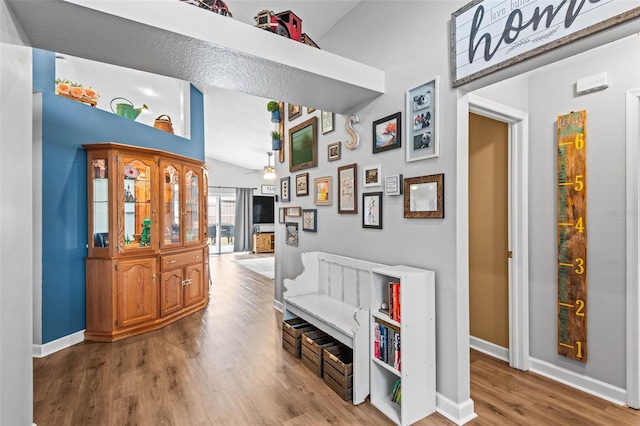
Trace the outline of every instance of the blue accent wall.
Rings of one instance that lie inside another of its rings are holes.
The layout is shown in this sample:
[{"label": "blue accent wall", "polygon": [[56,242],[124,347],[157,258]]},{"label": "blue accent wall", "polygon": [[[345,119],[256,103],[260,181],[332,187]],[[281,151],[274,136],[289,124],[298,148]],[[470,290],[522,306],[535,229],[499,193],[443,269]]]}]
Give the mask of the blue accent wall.
[{"label": "blue accent wall", "polygon": [[33,55],[33,78],[34,90],[43,92],[43,151],[42,272],[42,343],[46,343],[76,332],[85,329],[85,265],[84,258],[87,254],[87,200],[86,153],[81,145],[86,143],[112,142],[164,150],[204,161],[204,128],[203,95],[191,85],[191,139],[189,140],[81,103],[55,95],[55,54],[34,48]]}]

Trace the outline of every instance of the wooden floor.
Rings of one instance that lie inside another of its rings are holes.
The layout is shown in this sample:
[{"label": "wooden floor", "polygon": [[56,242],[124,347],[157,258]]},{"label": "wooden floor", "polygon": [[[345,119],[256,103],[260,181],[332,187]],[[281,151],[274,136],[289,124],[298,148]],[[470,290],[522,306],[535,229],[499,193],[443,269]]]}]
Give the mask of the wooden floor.
[{"label": "wooden floor", "polygon": [[[83,425],[306,425],[388,425],[393,424],[367,402],[356,406],[343,401],[297,359],[281,349],[281,314],[272,308],[273,282],[232,262],[233,258],[246,256],[228,254],[211,257],[212,278],[211,301],[205,310],[154,332],[113,343],[82,343],[41,359],[34,359],[34,420],[38,426]],[[640,412],[631,409],[619,407],[537,375],[510,369],[505,363],[473,351],[471,355],[472,396],[478,417],[468,425],[640,425]],[[421,421],[416,425],[452,425],[445,417],[435,414]]]}]

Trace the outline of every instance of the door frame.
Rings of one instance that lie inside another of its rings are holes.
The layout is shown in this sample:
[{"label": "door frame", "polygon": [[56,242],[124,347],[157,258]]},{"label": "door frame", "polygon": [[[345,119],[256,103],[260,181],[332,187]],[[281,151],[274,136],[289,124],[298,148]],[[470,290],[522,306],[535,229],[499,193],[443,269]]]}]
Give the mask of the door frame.
[{"label": "door frame", "polygon": [[509,366],[526,372],[530,367],[529,344],[529,289],[528,212],[528,114],[473,94],[461,94],[458,101],[458,130],[457,159],[457,197],[458,213],[456,219],[458,232],[457,241],[457,264],[461,266],[462,273],[458,274],[458,289],[466,289],[468,303],[469,273],[469,190],[468,186],[469,170],[469,125],[468,114],[472,113],[507,123],[509,151],[508,170],[509,175],[508,192],[508,200],[509,218],[508,223],[509,247],[514,256],[509,261],[508,277],[509,281]]},{"label": "door frame", "polygon": [[638,261],[640,261],[640,230],[638,213],[640,208],[640,175],[639,171],[640,129],[640,89],[626,91],[626,100],[626,210],[625,218],[626,226],[626,342],[626,394],[628,407],[640,409],[640,282]]}]

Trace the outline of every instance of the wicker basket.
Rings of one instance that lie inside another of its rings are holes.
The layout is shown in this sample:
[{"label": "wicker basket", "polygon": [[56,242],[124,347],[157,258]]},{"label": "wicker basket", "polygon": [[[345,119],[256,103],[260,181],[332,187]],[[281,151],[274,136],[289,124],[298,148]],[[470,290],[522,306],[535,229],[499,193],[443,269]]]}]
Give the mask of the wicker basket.
[{"label": "wicker basket", "polygon": [[154,128],[156,128],[172,134],[174,133],[171,120],[169,116],[167,115],[162,115],[155,119],[154,126]]}]

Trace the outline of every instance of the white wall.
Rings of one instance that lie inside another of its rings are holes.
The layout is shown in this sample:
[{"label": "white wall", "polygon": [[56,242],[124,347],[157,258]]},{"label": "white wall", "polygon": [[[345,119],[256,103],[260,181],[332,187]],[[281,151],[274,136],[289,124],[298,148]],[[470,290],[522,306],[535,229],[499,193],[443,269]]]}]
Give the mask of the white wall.
[{"label": "white wall", "polygon": [[32,87],[31,75],[32,63],[31,49],[13,15],[3,0],[0,4],[0,384],[0,425],[31,425],[33,417],[32,324],[32,268],[33,264],[32,219]]},{"label": "white wall", "polygon": [[[208,180],[210,188],[218,186],[233,188],[257,188],[256,194],[260,194],[261,185],[266,184],[274,184],[274,181],[268,181],[264,179],[261,171],[258,172],[208,157],[206,161],[209,168],[208,173]],[[216,189],[216,192],[224,193],[225,192],[235,193],[234,189],[220,190]],[[268,159],[266,154],[264,160],[266,166]],[[271,164],[273,165],[273,158]]]}]

